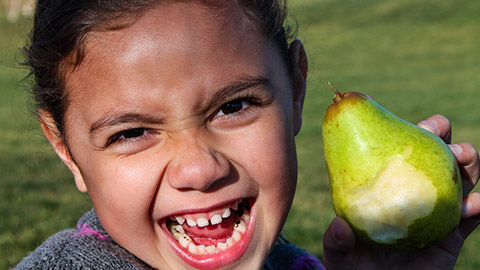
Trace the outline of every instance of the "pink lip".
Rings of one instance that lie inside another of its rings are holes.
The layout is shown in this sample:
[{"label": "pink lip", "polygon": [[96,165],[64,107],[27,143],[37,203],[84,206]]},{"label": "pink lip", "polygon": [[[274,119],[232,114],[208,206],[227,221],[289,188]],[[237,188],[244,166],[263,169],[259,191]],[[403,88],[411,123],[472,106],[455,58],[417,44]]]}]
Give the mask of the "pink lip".
[{"label": "pink lip", "polygon": [[256,215],[254,209],[254,205],[253,202],[250,211],[250,220],[247,229],[240,242],[236,243],[235,246],[219,253],[206,255],[194,255],[190,253],[177,242],[167,228],[165,223],[162,224],[162,228],[167,237],[167,240],[179,256],[188,264],[199,269],[214,269],[228,265],[240,259],[246,251],[250,243],[253,236],[256,219]]}]

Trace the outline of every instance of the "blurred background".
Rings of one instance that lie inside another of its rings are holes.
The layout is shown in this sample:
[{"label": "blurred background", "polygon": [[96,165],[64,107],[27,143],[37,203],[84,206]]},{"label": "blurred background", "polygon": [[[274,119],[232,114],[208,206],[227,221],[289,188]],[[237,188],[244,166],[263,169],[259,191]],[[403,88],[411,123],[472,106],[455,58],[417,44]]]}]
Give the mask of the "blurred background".
[{"label": "blurred background", "polygon": [[[299,183],[292,210],[283,232],[290,240],[318,256],[322,257],[322,235],[334,216],[329,193],[328,179],[323,157],[321,139],[321,124],[325,110],[331,102],[333,93],[326,83],[331,80],[338,89],[345,91],[354,90],[368,94],[383,106],[401,118],[414,123],[438,113],[446,115],[453,125],[453,142],[469,141],[480,149],[480,1],[462,0],[402,0],[292,0],[290,4],[290,24],[298,29],[297,37],[303,41],[309,57],[310,69],[308,91],[304,113],[304,126],[297,138],[299,161]],[[28,81],[23,80],[28,71],[19,64],[22,60],[20,49],[25,43],[31,27],[32,1],[1,0],[0,7],[0,270],[12,267],[49,236],[62,229],[74,227],[78,218],[92,206],[88,197],[76,190],[72,177],[44,139],[28,100]],[[480,246],[480,229],[467,240],[455,269],[480,269],[480,260],[477,250]]]}]

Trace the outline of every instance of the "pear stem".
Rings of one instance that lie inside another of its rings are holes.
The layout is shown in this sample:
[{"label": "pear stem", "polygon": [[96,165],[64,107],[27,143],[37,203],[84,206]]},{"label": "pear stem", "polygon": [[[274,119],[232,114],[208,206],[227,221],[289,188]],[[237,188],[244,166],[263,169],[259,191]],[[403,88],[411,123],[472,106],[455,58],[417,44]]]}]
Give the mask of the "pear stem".
[{"label": "pear stem", "polygon": [[333,100],[336,104],[338,102],[343,98],[344,94],[336,89],[333,85],[332,83],[328,82],[329,86],[332,88],[336,95],[335,96],[333,99]]}]

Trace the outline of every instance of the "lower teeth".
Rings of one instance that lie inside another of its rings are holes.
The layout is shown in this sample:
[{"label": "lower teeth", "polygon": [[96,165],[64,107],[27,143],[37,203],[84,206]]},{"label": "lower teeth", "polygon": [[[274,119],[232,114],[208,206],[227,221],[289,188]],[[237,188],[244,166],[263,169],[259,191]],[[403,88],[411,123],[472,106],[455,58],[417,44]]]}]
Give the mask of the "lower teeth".
[{"label": "lower teeth", "polygon": [[182,226],[174,222],[167,225],[169,227],[170,231],[174,237],[181,246],[186,249],[192,254],[197,254],[201,255],[206,254],[213,254],[217,252],[226,250],[229,248],[233,247],[235,243],[239,242],[243,235],[247,229],[247,225],[250,217],[248,210],[242,210],[243,214],[238,218],[234,225],[232,235],[224,242],[219,242],[215,245],[210,245],[208,246],[195,244],[191,237],[185,232]]}]

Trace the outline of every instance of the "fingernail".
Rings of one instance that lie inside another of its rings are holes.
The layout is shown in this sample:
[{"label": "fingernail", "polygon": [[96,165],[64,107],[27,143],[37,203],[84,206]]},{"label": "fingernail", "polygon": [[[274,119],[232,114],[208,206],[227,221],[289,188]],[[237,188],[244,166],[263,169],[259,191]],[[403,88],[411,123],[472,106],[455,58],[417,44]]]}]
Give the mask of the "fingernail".
[{"label": "fingernail", "polygon": [[418,126],[419,126],[435,134],[436,134],[437,126],[435,122],[427,120],[425,120],[420,122],[419,121]]},{"label": "fingernail", "polygon": [[452,145],[448,145],[448,146],[455,156],[459,156],[462,152],[463,151],[461,147],[457,145],[453,144]]},{"label": "fingernail", "polygon": [[467,214],[471,208],[471,203],[467,202],[465,203],[463,203],[462,206],[462,216],[466,216]]}]

